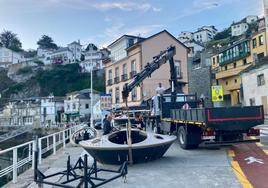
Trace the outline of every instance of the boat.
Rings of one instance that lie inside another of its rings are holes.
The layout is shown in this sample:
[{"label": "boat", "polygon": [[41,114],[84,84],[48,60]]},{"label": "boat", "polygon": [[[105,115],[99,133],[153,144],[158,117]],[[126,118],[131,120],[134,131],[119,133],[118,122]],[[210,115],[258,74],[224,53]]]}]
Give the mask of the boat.
[{"label": "boat", "polygon": [[[158,159],[162,157],[171,145],[176,139],[176,136],[172,135],[164,135],[156,134],[151,132],[147,132],[137,129],[131,128],[131,144],[128,143],[128,129],[122,129],[104,136],[95,138],[91,140],[84,141],[78,142],[91,156],[95,158],[98,162],[106,164],[121,164],[126,161],[131,161],[133,164],[138,163],[146,162]],[[131,154],[131,158],[129,157]]]},{"label": "boat", "polygon": [[79,146],[79,142],[85,140],[83,141],[88,140],[90,140],[97,137],[98,133],[97,130],[91,127],[85,126],[87,127],[84,127],[75,132],[71,135],[70,143],[74,146]]}]

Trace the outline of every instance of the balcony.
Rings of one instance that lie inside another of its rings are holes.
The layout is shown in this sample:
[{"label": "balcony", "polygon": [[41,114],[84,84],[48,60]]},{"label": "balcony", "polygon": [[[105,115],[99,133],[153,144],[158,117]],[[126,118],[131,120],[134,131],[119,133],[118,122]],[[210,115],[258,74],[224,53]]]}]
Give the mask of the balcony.
[{"label": "balcony", "polygon": [[123,74],[122,76],[121,74],[121,79],[122,81],[126,81],[128,78],[127,79],[127,74]]},{"label": "balcony", "polygon": [[110,86],[113,84],[112,81],[112,79],[110,79],[107,81],[107,85]]},{"label": "balcony", "polygon": [[238,56],[231,56],[231,57],[227,59],[227,56],[223,56],[220,60],[219,64],[222,66],[223,65],[234,62],[235,61],[237,61],[244,58],[248,57],[250,54],[250,52],[242,52],[242,53],[240,52]]},{"label": "balcony", "polygon": [[114,80],[115,85],[116,84],[119,83],[120,79],[119,77],[115,77]]},{"label": "balcony", "polygon": [[252,64],[246,64],[248,65],[239,66],[235,68],[230,69],[225,71],[218,71],[216,74],[216,79],[219,79],[226,78],[239,75],[241,71],[245,69]]},{"label": "balcony", "polygon": [[136,74],[138,72],[134,71],[131,71],[130,74],[130,78],[133,78]]},{"label": "balcony", "polygon": [[183,72],[179,72],[177,75],[177,79],[182,79],[183,77]]}]

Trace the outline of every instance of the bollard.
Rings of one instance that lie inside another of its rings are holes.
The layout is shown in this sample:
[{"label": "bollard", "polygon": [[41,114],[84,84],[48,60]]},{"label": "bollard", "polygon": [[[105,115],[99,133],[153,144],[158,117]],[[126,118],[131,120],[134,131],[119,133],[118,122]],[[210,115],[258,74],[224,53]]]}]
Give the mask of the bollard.
[{"label": "bollard", "polygon": [[17,164],[18,160],[17,153],[17,148],[14,148],[13,151],[13,178],[12,182],[15,183],[17,182]]}]

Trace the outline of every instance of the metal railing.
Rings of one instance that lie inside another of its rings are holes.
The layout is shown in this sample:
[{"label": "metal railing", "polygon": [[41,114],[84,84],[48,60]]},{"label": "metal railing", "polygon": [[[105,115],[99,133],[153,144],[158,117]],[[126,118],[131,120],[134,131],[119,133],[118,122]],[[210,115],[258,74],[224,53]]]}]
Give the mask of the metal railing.
[{"label": "metal railing", "polygon": [[[81,125],[74,126],[69,128],[49,135],[39,138],[38,137],[37,144],[35,140],[33,140],[16,146],[0,151],[0,160],[4,160],[9,161],[9,165],[8,163],[4,168],[0,168],[0,178],[1,178],[8,175],[12,173],[12,182],[15,183],[17,182],[18,173],[19,169],[27,164],[31,165],[33,170],[35,161],[33,160],[35,159],[34,154],[34,146],[35,148],[38,144],[38,155],[39,153],[38,160],[39,164],[43,163],[42,162],[42,158],[44,158],[50,155],[51,154],[56,154],[57,149],[61,148],[61,147],[65,148],[66,142],[70,139],[72,134],[86,125],[82,124],[79,124]],[[27,151],[27,153],[24,152]]]}]

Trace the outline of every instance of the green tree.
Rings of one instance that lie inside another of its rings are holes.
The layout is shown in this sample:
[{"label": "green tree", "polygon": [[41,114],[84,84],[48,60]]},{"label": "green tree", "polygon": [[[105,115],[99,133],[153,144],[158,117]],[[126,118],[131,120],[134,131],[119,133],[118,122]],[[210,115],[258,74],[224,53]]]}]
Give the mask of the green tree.
[{"label": "green tree", "polygon": [[6,30],[5,30],[1,33],[0,34],[0,44],[1,42],[3,46],[12,50],[17,51],[22,51],[22,45],[19,39],[16,34],[10,31]]},{"label": "green tree", "polygon": [[39,48],[48,49],[57,49],[58,47],[54,42],[52,38],[46,35],[43,35],[37,42],[37,46],[38,44]]},{"label": "green tree", "polygon": [[221,32],[219,32],[214,36],[214,40],[219,40],[224,39],[230,37],[231,37],[231,27],[225,29]]}]

